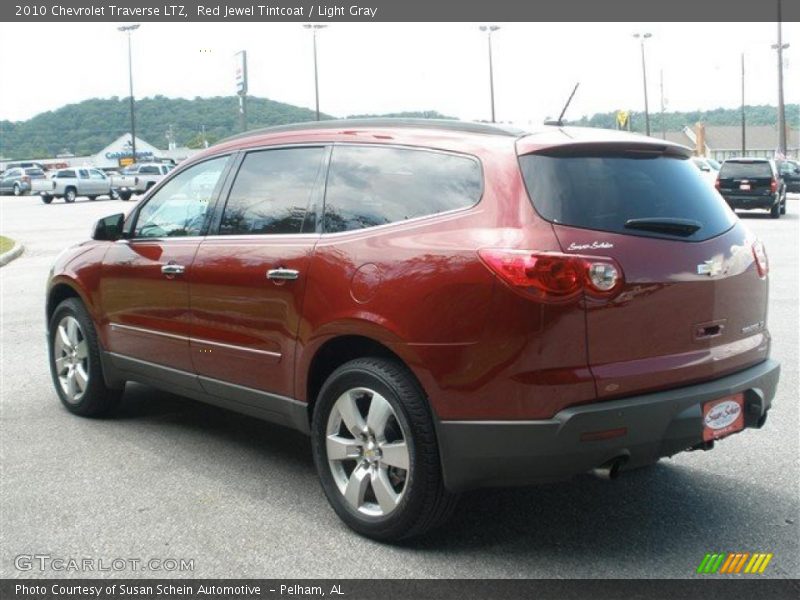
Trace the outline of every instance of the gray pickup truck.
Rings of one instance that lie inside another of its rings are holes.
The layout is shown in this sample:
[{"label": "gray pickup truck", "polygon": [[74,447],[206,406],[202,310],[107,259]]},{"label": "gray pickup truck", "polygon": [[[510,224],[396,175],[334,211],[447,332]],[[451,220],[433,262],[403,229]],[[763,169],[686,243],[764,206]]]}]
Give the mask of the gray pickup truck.
[{"label": "gray pickup truck", "polygon": [[57,170],[48,178],[31,181],[31,193],[38,193],[44,203],[49,204],[56,198],[62,198],[68,203],[73,203],[78,196],[87,196],[91,201],[100,196],[116,197],[112,192],[112,180],[102,171],[96,168],[88,167],[70,167]]}]

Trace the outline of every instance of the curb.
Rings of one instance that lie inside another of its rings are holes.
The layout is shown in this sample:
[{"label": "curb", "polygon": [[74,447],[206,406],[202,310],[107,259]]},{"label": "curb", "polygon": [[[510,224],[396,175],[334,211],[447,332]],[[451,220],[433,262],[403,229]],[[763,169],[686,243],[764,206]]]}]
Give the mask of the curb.
[{"label": "curb", "polygon": [[15,259],[24,252],[24,247],[20,242],[16,242],[13,248],[7,252],[0,255],[0,267],[4,266]]}]

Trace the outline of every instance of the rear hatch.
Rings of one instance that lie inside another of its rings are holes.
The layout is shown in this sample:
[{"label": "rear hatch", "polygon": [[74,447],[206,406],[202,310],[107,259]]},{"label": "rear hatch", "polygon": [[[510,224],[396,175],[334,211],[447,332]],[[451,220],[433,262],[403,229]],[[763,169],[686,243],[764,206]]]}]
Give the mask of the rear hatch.
[{"label": "rear hatch", "polygon": [[661,145],[647,141],[558,145],[535,150],[520,145],[520,164],[529,194],[537,213],[551,223],[564,253],[610,258],[617,262],[620,283],[608,297],[585,294],[588,363],[595,378],[598,398],[609,398],[691,384],[733,372],[764,360],[770,347],[766,325],[767,287],[765,254],[757,264],[754,251],[764,251],[715,190],[705,182],[690,161],[687,150],[673,145]]},{"label": "rear hatch", "polygon": [[743,160],[729,160],[723,163],[719,175],[719,189],[722,194],[729,197],[742,196],[768,196],[775,192],[773,174],[770,163],[766,161]]}]

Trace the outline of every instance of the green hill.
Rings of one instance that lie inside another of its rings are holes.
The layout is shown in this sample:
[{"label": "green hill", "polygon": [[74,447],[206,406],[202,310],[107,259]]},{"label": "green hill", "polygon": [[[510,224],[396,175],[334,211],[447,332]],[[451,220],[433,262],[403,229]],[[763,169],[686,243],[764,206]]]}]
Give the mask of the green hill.
[{"label": "green hill", "polygon": [[[712,126],[724,125],[733,126],[741,124],[741,108],[728,109],[724,108],[718,108],[713,110],[703,111],[677,111],[664,113],[664,130],[669,131],[678,131],[687,126],[692,126],[699,121]],[[756,106],[745,106],[745,116],[748,125],[768,125],[775,126],[777,122],[777,107],[767,105],[758,105]],[[611,112],[594,114],[591,118],[585,116],[577,120],[569,121],[569,125],[609,128],[616,128],[616,112]],[[795,128],[800,127],[800,104],[786,104],[786,118],[789,126]],[[645,118],[643,112],[631,112],[631,123],[633,131],[644,132],[645,128]],[[661,116],[659,112],[650,112],[651,132],[658,132],[662,130]]]},{"label": "green hill", "polygon": [[[95,153],[129,130],[130,119],[128,98],[113,97],[108,99],[91,99],[37,115],[26,121],[0,121],[0,156],[7,158],[46,158],[67,151],[79,156]],[[221,97],[185,99],[156,96],[136,101],[136,136],[160,147],[167,147],[167,134],[170,130],[177,145],[202,146],[203,134],[210,144],[239,131],[238,114],[238,97]],[[316,114],[312,110],[263,98],[247,97],[248,129],[314,120]],[[419,111],[386,116],[446,118],[435,111]],[[323,113],[323,119],[333,118]]]}]

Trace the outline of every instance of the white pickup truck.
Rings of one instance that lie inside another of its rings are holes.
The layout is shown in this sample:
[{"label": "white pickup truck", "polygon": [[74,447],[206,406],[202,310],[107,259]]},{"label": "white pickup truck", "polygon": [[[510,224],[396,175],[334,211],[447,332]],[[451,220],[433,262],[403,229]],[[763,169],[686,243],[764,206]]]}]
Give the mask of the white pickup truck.
[{"label": "white pickup truck", "polygon": [[[145,193],[168,174],[175,166],[171,164],[161,163],[141,163],[132,166],[124,170],[121,175],[112,177],[115,188],[125,188],[136,194]],[[128,199],[120,192],[120,197],[124,200]]]},{"label": "white pickup truck", "polygon": [[104,195],[111,197],[117,197],[114,191],[116,189],[111,180],[104,172],[96,168],[86,167],[70,167],[57,170],[46,179],[33,180],[31,184],[31,192],[39,195],[44,203],[49,204],[56,198],[62,198],[68,203],[73,203],[78,196],[85,196],[92,200]]}]

